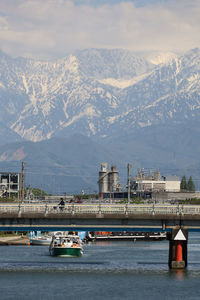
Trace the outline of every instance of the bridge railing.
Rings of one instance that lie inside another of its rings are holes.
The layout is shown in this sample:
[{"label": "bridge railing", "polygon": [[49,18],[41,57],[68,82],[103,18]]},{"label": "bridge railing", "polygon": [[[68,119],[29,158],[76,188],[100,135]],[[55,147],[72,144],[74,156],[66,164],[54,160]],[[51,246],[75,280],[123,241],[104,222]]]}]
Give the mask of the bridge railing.
[{"label": "bridge railing", "polygon": [[180,214],[185,215],[189,214],[190,215],[200,214],[200,205],[157,205],[150,204],[146,205],[122,204],[66,204],[63,206],[52,204],[23,204],[0,204],[0,215],[10,213],[22,213],[45,214],[73,214],[133,214],[137,215],[140,214],[151,215],[149,214],[158,215],[175,215]]}]

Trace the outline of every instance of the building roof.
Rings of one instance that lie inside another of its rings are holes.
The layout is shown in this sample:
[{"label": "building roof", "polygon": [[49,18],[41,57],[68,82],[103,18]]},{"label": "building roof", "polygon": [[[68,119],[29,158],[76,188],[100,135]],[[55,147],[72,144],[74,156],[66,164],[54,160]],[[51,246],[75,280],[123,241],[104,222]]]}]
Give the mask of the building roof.
[{"label": "building roof", "polygon": [[170,175],[166,176],[163,176],[164,180],[167,181],[180,181],[180,178],[178,176],[174,175]]}]

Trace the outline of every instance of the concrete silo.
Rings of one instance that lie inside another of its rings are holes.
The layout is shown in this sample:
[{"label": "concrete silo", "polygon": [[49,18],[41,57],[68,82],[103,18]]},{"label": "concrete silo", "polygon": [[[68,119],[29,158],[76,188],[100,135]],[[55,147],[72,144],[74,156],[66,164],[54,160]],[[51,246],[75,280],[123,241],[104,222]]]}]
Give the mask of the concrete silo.
[{"label": "concrete silo", "polygon": [[117,168],[115,167],[117,166],[111,166],[111,170],[109,171],[108,180],[108,188],[109,192],[115,192],[117,190],[118,184],[118,177],[119,177]]},{"label": "concrete silo", "polygon": [[99,194],[107,193],[108,191],[108,177],[109,171],[107,170],[108,166],[108,164],[106,163],[102,163],[101,166],[101,170],[99,172],[99,181],[98,179],[99,187]]},{"label": "concrete silo", "polygon": [[119,177],[117,168],[115,166],[111,166],[111,169],[108,170],[108,164],[106,163],[102,163],[101,165],[101,169],[99,173],[99,181],[98,179],[99,187],[99,193],[101,197],[103,194],[116,192],[119,185],[118,182],[118,177]]}]

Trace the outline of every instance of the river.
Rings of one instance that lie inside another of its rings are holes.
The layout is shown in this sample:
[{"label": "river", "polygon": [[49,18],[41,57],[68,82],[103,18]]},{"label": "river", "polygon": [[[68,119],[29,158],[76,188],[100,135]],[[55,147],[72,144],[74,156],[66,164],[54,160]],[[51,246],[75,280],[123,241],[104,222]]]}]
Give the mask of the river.
[{"label": "river", "polygon": [[102,300],[113,299],[117,300],[126,299],[199,299],[200,273],[200,233],[193,233],[189,235],[188,254],[188,266],[187,270],[181,271],[173,271],[168,269],[168,241],[158,241],[146,242],[142,241],[130,242],[101,242],[84,245],[84,255],[79,258],[50,257],[48,251],[48,246],[0,246],[0,299],[65,299],[88,299],[97,299]]}]

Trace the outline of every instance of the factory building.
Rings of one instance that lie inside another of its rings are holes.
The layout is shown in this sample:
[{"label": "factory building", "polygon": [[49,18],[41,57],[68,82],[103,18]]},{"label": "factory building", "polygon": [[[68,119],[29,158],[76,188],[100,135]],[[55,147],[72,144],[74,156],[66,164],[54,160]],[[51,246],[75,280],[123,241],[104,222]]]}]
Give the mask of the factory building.
[{"label": "factory building", "polygon": [[179,177],[175,176],[167,176],[162,178],[164,179],[166,185],[165,187],[165,191],[168,192],[180,192],[180,186],[181,182]]},{"label": "factory building", "polygon": [[[175,193],[180,192],[180,178],[176,176],[161,176],[160,171],[145,171],[144,169],[140,169],[136,177],[130,179],[130,196],[132,197],[136,195],[145,198],[152,198],[155,193]],[[99,186],[99,194],[101,198],[106,198],[119,199],[128,198],[128,191],[122,191],[122,187],[119,183],[119,176],[117,168],[113,166],[109,169],[107,163],[102,163],[101,168],[99,172],[99,178],[98,182]]]},{"label": "factory building", "polygon": [[136,192],[147,192],[145,193],[152,192],[180,192],[180,182],[181,184],[179,177],[175,176],[162,176],[161,178],[160,172],[156,171],[154,173],[150,171],[147,175],[144,170],[140,170],[137,175],[137,176],[132,179],[131,180],[131,189],[135,191]]},{"label": "factory building", "polygon": [[110,170],[109,168],[108,170],[108,164],[106,163],[102,163],[101,166],[101,168],[99,172],[99,178],[98,182],[99,186],[99,192],[100,196],[102,196],[108,194],[117,192],[120,190],[120,186],[118,182],[119,176],[118,171],[115,166],[111,166]]}]

